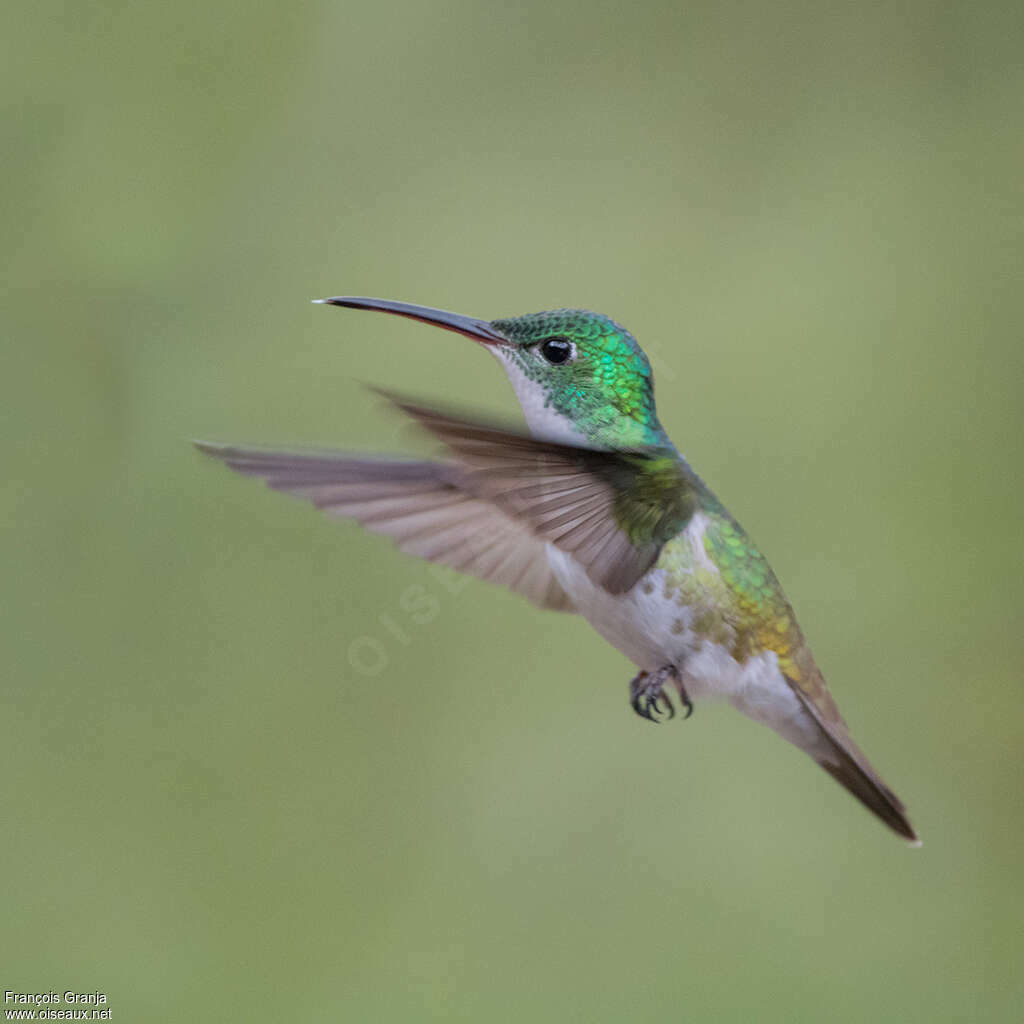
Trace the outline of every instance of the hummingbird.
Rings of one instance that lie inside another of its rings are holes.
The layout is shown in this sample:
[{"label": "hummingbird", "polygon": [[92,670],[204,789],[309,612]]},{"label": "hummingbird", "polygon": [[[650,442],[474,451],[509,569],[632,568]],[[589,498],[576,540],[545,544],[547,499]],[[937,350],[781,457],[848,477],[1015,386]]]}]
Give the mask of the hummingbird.
[{"label": "hummingbird", "polygon": [[543,609],[581,615],[637,667],[628,692],[633,711],[653,723],[675,716],[674,696],[688,718],[695,704],[721,698],[804,751],[902,838],[920,845],[903,805],[854,743],[779,582],[762,554],[673,443],[657,418],[651,364],[632,334],[609,317],[588,310],[562,309],[488,321],[441,310],[385,299],[339,296],[313,302],[398,315],[462,334],[498,358],[510,379],[526,421],[526,431],[446,410],[385,391],[383,396],[440,442],[445,455],[436,461],[383,458],[339,452],[297,452],[197,442],[199,448],[242,474],[263,478],[270,487],[306,499],[331,516],[356,520],[373,532],[390,536],[403,551],[510,588]]}]

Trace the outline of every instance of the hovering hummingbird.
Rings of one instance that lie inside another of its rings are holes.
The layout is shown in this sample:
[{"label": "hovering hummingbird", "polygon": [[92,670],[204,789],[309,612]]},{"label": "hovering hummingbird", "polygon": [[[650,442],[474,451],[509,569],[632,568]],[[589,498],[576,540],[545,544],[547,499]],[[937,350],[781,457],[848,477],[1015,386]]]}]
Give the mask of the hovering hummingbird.
[{"label": "hovering hummingbird", "polygon": [[406,303],[361,297],[332,297],[314,302],[386,312],[439,326],[473,339],[498,358],[511,380],[529,428],[529,433],[443,411],[385,393],[396,406],[441,441],[448,453],[443,461],[403,461],[336,453],[298,453],[198,443],[198,447],[241,473],[261,477],[272,487],[308,499],[330,515],[355,519],[373,531],[392,536],[401,550],[507,586],[542,608],[579,614],[639,668],[628,689],[633,710],[651,722],[674,715],[673,692],[688,717],[697,701],[721,698],[803,750],[904,839],[919,843],[903,806],[854,744],[778,581],[761,553],[671,442],[656,415],[651,365],[632,334],[606,316],[583,310],[559,310],[488,321]]}]

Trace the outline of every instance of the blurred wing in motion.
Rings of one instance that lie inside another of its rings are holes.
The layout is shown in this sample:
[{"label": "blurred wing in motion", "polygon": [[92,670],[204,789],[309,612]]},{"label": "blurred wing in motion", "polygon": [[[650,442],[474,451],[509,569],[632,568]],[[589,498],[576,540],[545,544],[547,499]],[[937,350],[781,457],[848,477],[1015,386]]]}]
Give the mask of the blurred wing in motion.
[{"label": "blurred wing in motion", "polygon": [[450,451],[452,462],[396,461],[334,453],[306,454],[235,448],[204,443],[197,446],[240,472],[265,478],[271,487],[305,497],[330,514],[356,519],[371,529],[395,537],[401,549],[511,587],[543,607],[566,608],[570,602],[548,568],[545,543],[550,542],[576,559],[595,583],[613,594],[626,593],[653,566],[665,541],[684,528],[695,507],[694,489],[675,453],[616,452],[576,447],[443,412],[382,392],[385,397],[441,441]]},{"label": "blurred wing in motion", "polygon": [[549,568],[544,541],[491,503],[460,489],[458,466],[426,461],[398,461],[333,453],[302,453],[233,447],[197,441],[197,447],[242,474],[264,478],[270,487],[307,499],[330,516],[355,519],[372,531],[392,537],[403,551],[507,587],[546,609],[572,611],[572,605]]},{"label": "blurred wing in motion", "polygon": [[459,466],[459,487],[490,502],[577,560],[595,583],[614,594],[627,592],[653,566],[665,542],[685,527],[696,505],[693,487],[675,453],[594,450],[556,442],[438,410],[380,391],[385,397],[446,445]]}]

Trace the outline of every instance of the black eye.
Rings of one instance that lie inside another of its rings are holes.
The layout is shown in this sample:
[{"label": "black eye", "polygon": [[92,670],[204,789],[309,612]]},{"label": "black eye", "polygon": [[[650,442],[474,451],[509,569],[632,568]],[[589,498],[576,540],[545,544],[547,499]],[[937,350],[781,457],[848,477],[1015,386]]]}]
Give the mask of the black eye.
[{"label": "black eye", "polygon": [[567,339],[560,337],[553,337],[545,340],[540,346],[540,352],[547,361],[554,365],[560,365],[569,362],[575,354],[575,349],[573,343]]}]

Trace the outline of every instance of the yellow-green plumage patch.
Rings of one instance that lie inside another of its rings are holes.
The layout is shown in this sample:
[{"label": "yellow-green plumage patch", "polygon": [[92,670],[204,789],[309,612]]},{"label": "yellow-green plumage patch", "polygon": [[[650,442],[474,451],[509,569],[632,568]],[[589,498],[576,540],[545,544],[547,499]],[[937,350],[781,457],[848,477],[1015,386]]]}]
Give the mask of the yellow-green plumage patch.
[{"label": "yellow-green plumage patch", "polygon": [[625,460],[638,471],[629,486],[618,490],[614,506],[614,514],[618,525],[634,544],[665,540],[684,529],[695,508],[696,497],[685,476],[683,466],[676,456],[632,458]]},{"label": "yellow-green plumage patch", "polygon": [[719,506],[704,510],[704,529],[700,541],[703,551],[696,553],[688,538],[680,537],[664,547],[658,566],[666,571],[665,595],[691,610],[691,628],[700,638],[727,648],[740,664],[763,651],[775,651],[783,672],[798,683],[801,675],[796,656],[802,647],[803,640],[791,609],[776,578],[764,558],[739,526]]}]

